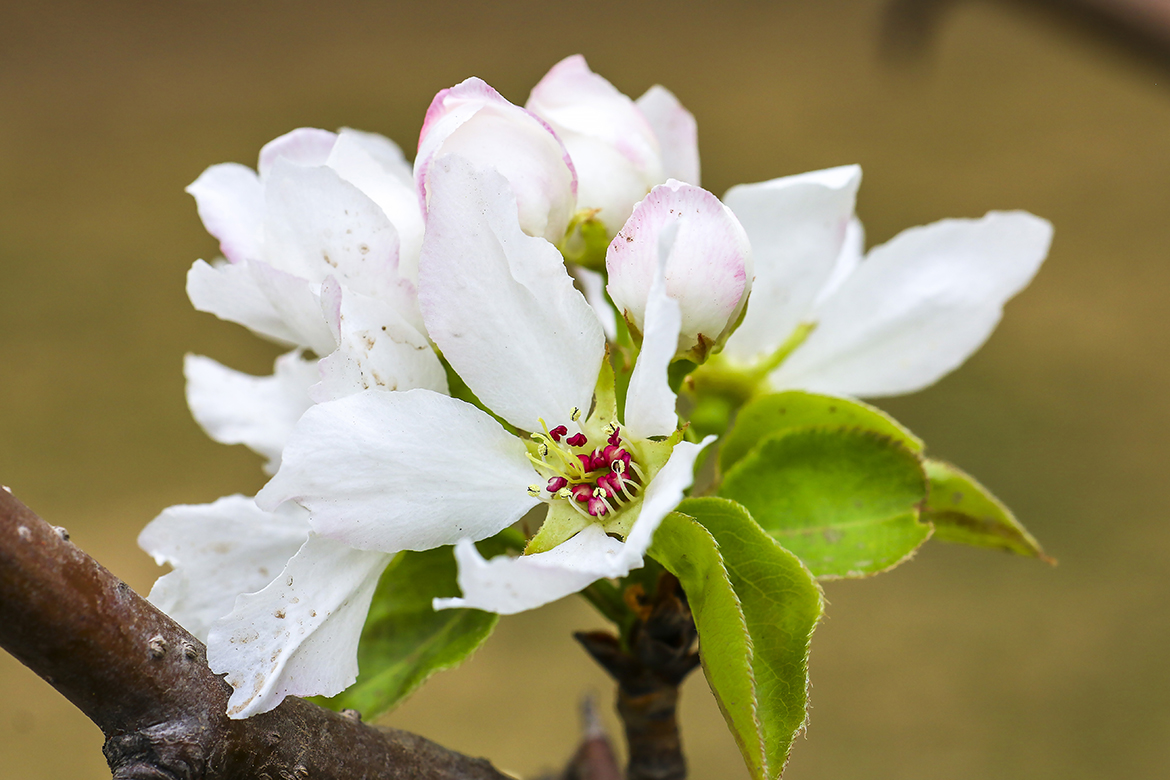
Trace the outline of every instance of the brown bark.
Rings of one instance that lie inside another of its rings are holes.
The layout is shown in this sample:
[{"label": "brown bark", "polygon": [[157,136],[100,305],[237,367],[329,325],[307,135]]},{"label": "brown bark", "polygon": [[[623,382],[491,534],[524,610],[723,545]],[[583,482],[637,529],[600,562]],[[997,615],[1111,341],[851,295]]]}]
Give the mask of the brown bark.
[{"label": "brown bark", "polygon": [[505,780],[485,759],[469,758],[407,732],[371,727],[303,700],[290,698],[270,713],[243,720],[229,720],[224,713],[231,688],[207,668],[205,646],[69,541],[66,533],[47,524],[5,490],[0,490],[0,645],[52,685],[100,727],[107,739],[103,750],[116,780],[378,780]]}]

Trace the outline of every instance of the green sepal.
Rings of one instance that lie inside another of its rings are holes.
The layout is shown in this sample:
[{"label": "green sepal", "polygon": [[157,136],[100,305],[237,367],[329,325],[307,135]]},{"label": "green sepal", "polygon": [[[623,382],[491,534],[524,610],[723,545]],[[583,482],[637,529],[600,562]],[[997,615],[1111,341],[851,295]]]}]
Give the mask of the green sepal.
[{"label": "green sepal", "polygon": [[582,209],[575,213],[568,226],[564,237],[558,247],[566,262],[573,263],[595,271],[604,271],[607,251],[610,241],[605,224],[596,217],[600,209]]},{"label": "green sepal", "polygon": [[[340,694],[328,699],[317,697],[314,701],[333,709],[356,709],[368,721],[400,704],[434,673],[459,665],[486,641],[498,623],[499,615],[472,609],[433,610],[432,601],[435,597],[451,597],[461,595],[456,581],[457,567],[451,546],[420,552],[402,552],[397,555],[383,574],[374,595],[358,649],[359,674],[355,684]],[[518,534],[509,530],[477,545],[484,557],[492,557],[516,546]]]},{"label": "green sepal", "polygon": [[843,428],[797,428],[766,436],[727,472],[717,494],[744,504],[757,522],[786,548],[797,554],[815,575],[822,578],[861,577],[885,571],[908,559],[930,535],[933,527],[920,521],[920,509],[927,497],[927,482],[920,457],[900,440],[871,431]]},{"label": "green sepal", "polygon": [[725,499],[709,498],[687,499],[659,526],[649,553],[681,581],[699,633],[702,664],[709,684],[742,753],[753,780],[773,780],[781,776],[795,735],[805,726],[807,707],[809,642],[823,611],[823,599],[816,581],[800,560],[763,531],[743,507]]},{"label": "green sepal", "polygon": [[912,452],[919,453],[923,450],[923,442],[891,417],[878,409],[858,401],[800,391],[787,391],[758,397],[740,409],[732,429],[725,439],[720,450],[720,465],[725,472],[746,455],[765,437],[801,427],[846,427],[872,431],[896,440]]},{"label": "green sepal", "polygon": [[933,538],[940,541],[1004,550],[1054,564],[1055,560],[1046,555],[1038,542],[1013,515],[1011,511],[988,490],[972,477],[951,464],[927,459],[925,469],[930,481],[930,493],[922,517],[936,527]]}]

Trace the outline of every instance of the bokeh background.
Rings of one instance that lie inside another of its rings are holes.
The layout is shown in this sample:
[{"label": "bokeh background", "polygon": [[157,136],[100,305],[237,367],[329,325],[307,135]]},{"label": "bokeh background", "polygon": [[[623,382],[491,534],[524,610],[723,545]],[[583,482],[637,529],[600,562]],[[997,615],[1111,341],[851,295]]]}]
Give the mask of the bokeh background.
[{"label": "bokeh background", "polygon": [[[827,584],[828,616],[813,640],[811,726],[795,745],[788,778],[1150,778],[1170,768],[1170,500],[1166,488],[1170,454],[1170,67],[1151,25],[1130,36],[1099,17],[1040,2],[901,3],[898,10],[876,0],[555,3],[375,2],[6,2],[0,6],[0,482],[144,594],[159,571],[134,545],[137,531],[163,507],[259,489],[263,482],[257,456],[210,442],[191,420],[183,402],[182,355],[190,350],[257,374],[269,372],[276,350],[241,329],[192,310],[183,294],[186,268],[216,252],[183,188],[211,163],[253,163],[262,143],[296,126],[351,126],[385,133],[410,150],[431,95],[473,74],[484,78],[518,104],[550,65],[576,51],[629,95],[663,82],[698,118],[705,185],[719,194],[730,185],[856,161],[866,170],[858,208],[874,243],[912,225],[999,208],[1026,208],[1055,222],[1057,239],[1035,283],[1008,306],[1004,322],[986,347],[957,372],[926,392],[881,403],[926,440],[932,453],[969,469],[1007,501],[1060,562],[1058,567],[983,551],[929,544],[911,564],[871,580]],[[464,668],[439,675],[386,720],[526,775],[561,764],[576,743],[578,698],[593,691],[609,706],[611,686],[568,637],[571,630],[601,626],[584,605],[573,599],[505,621],[487,646]],[[54,691],[6,655],[0,654],[0,777],[107,779],[100,734]],[[683,692],[684,738],[696,778],[747,778],[700,673]]]}]

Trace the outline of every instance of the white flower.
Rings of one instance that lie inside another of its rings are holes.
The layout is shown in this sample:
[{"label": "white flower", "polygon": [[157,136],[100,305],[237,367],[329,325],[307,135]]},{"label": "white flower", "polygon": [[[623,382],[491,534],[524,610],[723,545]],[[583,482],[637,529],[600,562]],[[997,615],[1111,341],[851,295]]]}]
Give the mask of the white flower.
[{"label": "white flower", "polygon": [[454,87],[440,91],[430,104],[421,132],[414,168],[416,183],[424,204],[429,201],[432,188],[430,179],[435,163],[448,154],[456,154],[479,166],[496,168],[508,181],[516,197],[521,228],[529,235],[542,236],[555,243],[563,237],[575,208],[578,182],[574,167],[561,141],[547,124],[530,111],[510,103],[494,89],[478,78],[469,78]]},{"label": "white flower", "polygon": [[[209,662],[235,686],[228,713],[239,718],[271,709],[289,692],[332,694],[344,688],[345,678],[327,670],[352,657],[361,623],[315,624],[304,617],[320,587],[334,603],[363,602],[370,577],[363,574],[341,579],[336,570],[315,564],[315,555],[337,562],[348,548],[361,573],[377,569],[377,556],[456,543],[463,598],[441,601],[438,607],[469,606],[505,613],[533,608],[575,591],[601,577],[621,577],[640,564],[658,524],[683,496],[701,445],[682,441],[665,372],[677,346],[680,313],[660,273],[649,294],[642,348],[629,385],[623,418],[618,419],[604,336],[596,314],[574,286],[555,247],[522,231],[513,194],[505,177],[448,154],[431,167],[428,227],[420,268],[420,300],[428,331],[469,388],[504,424],[472,405],[424,388],[394,393],[368,391],[314,406],[304,414],[284,451],[281,469],[256,498],[260,506],[272,510],[292,498],[308,509],[315,539],[336,545],[319,552],[303,548],[289,585],[277,583],[240,601],[235,612],[217,623],[209,639]],[[471,542],[493,535],[543,503],[548,516],[523,557],[483,561]]]},{"label": "white flower", "polygon": [[324,384],[313,396],[327,399],[362,387],[381,386],[391,389],[422,386],[445,389],[445,374],[425,337],[414,283],[422,231],[422,218],[410,173],[398,149],[385,138],[348,130],[338,134],[303,128],[276,139],[262,149],[258,174],[236,163],[212,166],[190,188],[207,229],[218,238],[229,262],[215,267],[198,260],[188,274],[188,293],[196,308],[243,325],[268,338],[331,356],[322,365]]},{"label": "white flower", "polygon": [[567,148],[578,175],[577,207],[583,210],[599,210],[597,218],[606,225],[610,237],[629,217],[633,208],[652,188],[671,177],[694,185],[699,185],[699,161],[695,120],[668,90],[656,85],[635,102],[616,89],[609,81],[591,71],[582,55],[573,55],[556,64],[533,89],[525,106],[550,124]]},{"label": "white flower", "polygon": [[987,339],[1001,317],[1003,304],[1029,283],[1047,254],[1053,230],[1047,221],[1024,212],[991,212],[981,219],[950,219],[908,230],[862,256],[864,241],[860,225],[853,217],[854,200],[862,171],[855,165],[733,187],[723,198],[747,231],[755,258],[755,283],[743,322],[728,340],[718,362],[701,367],[697,376],[724,369],[757,374],[773,389],[797,388],[834,395],[872,397],[910,393],[930,385],[957,367]]},{"label": "white flower", "polygon": [[609,246],[606,256],[609,295],[635,335],[642,332],[646,305],[659,263],[660,239],[668,228],[672,228],[665,268],[666,293],[680,305],[682,319],[677,355],[702,363],[710,352],[718,350],[737,323],[751,292],[753,273],[751,248],[748,238],[735,216],[712,194],[699,188],[672,180],[655,188],[638,203],[628,221]]}]

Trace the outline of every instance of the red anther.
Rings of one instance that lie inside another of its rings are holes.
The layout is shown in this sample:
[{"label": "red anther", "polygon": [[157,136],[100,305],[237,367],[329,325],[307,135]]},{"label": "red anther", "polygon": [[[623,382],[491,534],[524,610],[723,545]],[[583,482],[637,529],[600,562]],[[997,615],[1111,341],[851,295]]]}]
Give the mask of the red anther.
[{"label": "red anther", "polygon": [[[588,441],[587,436],[583,433],[579,433],[566,439],[566,443],[574,447],[584,446]],[[564,426],[560,427],[564,429]]]},{"label": "red anther", "polygon": [[587,511],[590,515],[595,517],[603,515],[608,512],[608,508],[605,503],[601,498],[592,498],[588,501]]},{"label": "red anther", "polygon": [[592,456],[589,454],[578,454],[577,456],[582,466],[583,470],[587,472],[592,470]]},{"label": "red anther", "polygon": [[567,479],[558,476],[550,479],[546,488],[547,491],[551,493],[555,493],[567,485]]},{"label": "red anther", "polygon": [[559,443],[561,439],[567,432],[567,427],[564,425],[559,425],[548,432],[553,441]]},{"label": "red anther", "polygon": [[620,427],[614,425],[615,429],[614,432],[609,436],[608,441],[609,444],[615,446],[619,446],[621,442],[620,435]]},{"label": "red anther", "polygon": [[619,475],[614,473],[608,473],[598,478],[597,485],[605,490],[608,497],[615,497],[620,489],[621,479]]},{"label": "red anther", "polygon": [[572,488],[572,495],[575,500],[580,503],[586,503],[592,499],[592,490],[589,485],[579,484]]}]

